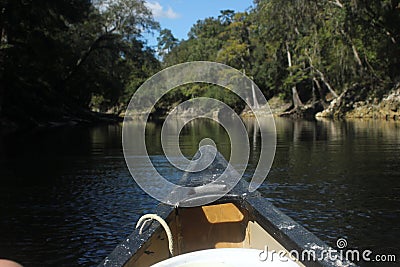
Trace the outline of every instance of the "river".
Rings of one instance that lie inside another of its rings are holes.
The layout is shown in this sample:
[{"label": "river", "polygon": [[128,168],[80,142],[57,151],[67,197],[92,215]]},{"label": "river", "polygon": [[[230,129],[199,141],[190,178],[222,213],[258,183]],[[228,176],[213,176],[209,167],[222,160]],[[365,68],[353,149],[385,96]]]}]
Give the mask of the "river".
[{"label": "river", "polygon": [[[149,213],[158,203],[141,190],[130,176],[123,157],[121,139],[122,125],[101,125],[103,126],[57,128],[0,137],[0,257],[16,260],[26,266],[92,266],[98,264],[125,237],[133,231],[137,219],[144,213]],[[349,248],[370,249],[376,253],[399,252],[400,228],[400,123],[383,121],[307,121],[276,118],[277,148],[273,166],[266,180],[259,190],[263,196],[331,246],[336,247],[337,238],[346,238]],[[211,137],[225,156],[229,156],[229,140],[225,131],[213,121],[196,120],[184,127],[180,137],[182,151],[189,156],[195,152],[199,141],[205,137]],[[147,125],[148,150],[154,163],[161,172],[174,180],[180,176],[162,154],[159,138],[161,125],[153,122]],[[249,133],[249,139],[252,150],[246,176],[250,175],[257,163],[260,144],[260,135],[252,120],[245,120]]]}]

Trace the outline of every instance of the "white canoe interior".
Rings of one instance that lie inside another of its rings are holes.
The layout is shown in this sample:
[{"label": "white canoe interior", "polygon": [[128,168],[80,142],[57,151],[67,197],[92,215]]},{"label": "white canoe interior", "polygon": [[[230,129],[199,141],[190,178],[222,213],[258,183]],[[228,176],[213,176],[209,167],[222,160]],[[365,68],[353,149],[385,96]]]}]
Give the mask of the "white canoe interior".
[{"label": "white canoe interior", "polygon": [[[267,245],[269,251],[284,251],[286,250],[280,243],[275,240],[271,234],[261,227],[256,218],[245,209],[241,209],[233,203],[223,203],[199,207],[175,209],[168,217],[166,221],[170,227],[173,237],[174,256],[196,251],[218,248],[244,248],[264,250]],[[146,244],[138,250],[136,254],[127,262],[125,266],[132,266],[139,267],[150,266],[169,258],[168,240],[162,227],[159,227]],[[305,266],[298,261],[295,262],[300,266]]]},{"label": "white canoe interior", "polygon": [[219,249],[212,249],[204,250],[183,254],[163,261],[151,266],[154,267],[241,267],[245,266],[260,267],[298,267],[298,264],[286,257],[282,258],[283,257],[273,259],[274,255],[270,252],[266,260],[260,260],[260,253],[262,254],[262,258],[264,259],[264,252],[256,249],[238,248],[221,248]]}]

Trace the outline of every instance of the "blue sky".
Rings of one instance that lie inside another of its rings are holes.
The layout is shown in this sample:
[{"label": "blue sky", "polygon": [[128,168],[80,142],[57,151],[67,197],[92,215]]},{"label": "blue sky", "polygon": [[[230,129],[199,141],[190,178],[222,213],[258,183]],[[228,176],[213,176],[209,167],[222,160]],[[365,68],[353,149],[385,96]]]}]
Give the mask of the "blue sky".
[{"label": "blue sky", "polygon": [[[147,0],[147,5],[152,11],[156,21],[160,22],[161,28],[169,28],[175,37],[180,40],[187,38],[187,34],[194,23],[195,24],[198,20],[210,17],[216,17],[220,14],[220,10],[230,9],[239,12],[244,11],[253,4],[253,0],[153,0]],[[146,36],[149,45],[156,45],[157,41],[156,40],[157,36]]]}]

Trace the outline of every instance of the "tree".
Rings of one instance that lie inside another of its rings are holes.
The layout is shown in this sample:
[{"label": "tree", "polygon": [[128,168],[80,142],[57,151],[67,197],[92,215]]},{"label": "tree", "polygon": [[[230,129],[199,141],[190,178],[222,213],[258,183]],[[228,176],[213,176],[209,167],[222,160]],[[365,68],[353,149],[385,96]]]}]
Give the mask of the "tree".
[{"label": "tree", "polygon": [[[400,75],[400,48],[399,44],[400,0],[371,1],[361,0],[324,0],[320,1],[302,0],[256,0],[253,7],[246,12],[236,13],[230,10],[223,10],[217,18],[208,18],[197,21],[188,34],[188,39],[173,45],[163,57],[163,64],[166,66],[192,60],[205,60],[218,61],[242,70],[253,78],[267,97],[278,96],[293,102],[293,108],[301,110],[303,106],[319,108],[325,106],[342,92],[356,84],[368,91],[382,95],[392,84],[398,82]],[[187,97],[205,94],[205,86],[196,86],[191,88],[185,87],[177,95]]]},{"label": "tree", "polygon": [[77,60],[75,65],[65,79],[68,80],[80,67],[94,50],[110,47],[106,44],[118,40],[136,41],[141,35],[144,30],[156,30],[159,28],[159,24],[154,21],[150,10],[145,6],[144,1],[138,0],[98,0],[94,2],[94,6],[98,9],[94,12],[100,12],[100,16],[94,16],[96,25],[102,27],[93,33],[92,34],[93,36],[86,49],[81,52],[81,56]]},{"label": "tree", "polygon": [[232,23],[234,19],[235,14],[234,10],[222,10],[220,11],[221,15],[218,16],[218,20],[224,25],[228,25]]},{"label": "tree", "polygon": [[12,120],[35,125],[40,121],[53,120],[62,120],[62,118],[85,115],[92,97],[101,96],[97,99],[103,99],[102,108],[107,109],[120,103],[130,79],[141,79],[154,71],[157,66],[153,51],[148,50],[141,39],[142,32],[158,29],[158,24],[153,19],[150,11],[144,6],[144,2],[139,0],[97,1],[79,0],[41,1],[37,2],[17,0],[13,1],[2,0],[0,8],[1,15],[0,20],[1,39],[0,48],[0,72],[1,84],[0,99],[1,115]]},{"label": "tree", "polygon": [[168,53],[175,47],[179,44],[178,39],[175,38],[170,29],[164,29],[160,31],[160,35],[161,36],[157,37],[158,45],[158,54],[162,56]]},{"label": "tree", "polygon": [[250,75],[251,68],[250,64],[251,62],[249,59],[250,53],[250,49],[249,30],[250,24],[247,19],[246,21],[247,13],[237,13],[231,16],[230,23],[226,24],[224,32],[219,35],[222,39],[226,40],[218,52],[217,61],[224,63],[241,70],[249,75]]}]

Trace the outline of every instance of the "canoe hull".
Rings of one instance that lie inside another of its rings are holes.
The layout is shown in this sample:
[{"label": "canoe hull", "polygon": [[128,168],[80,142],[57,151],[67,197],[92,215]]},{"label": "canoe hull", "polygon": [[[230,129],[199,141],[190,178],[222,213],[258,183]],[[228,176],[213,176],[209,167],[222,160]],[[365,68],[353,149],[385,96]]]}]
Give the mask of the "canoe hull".
[{"label": "canoe hull", "polygon": [[[171,192],[172,199],[182,199],[181,205],[172,205],[160,204],[157,208],[157,215],[167,222],[172,234],[174,256],[195,251],[218,248],[244,248],[264,250],[266,248],[279,252],[283,251],[287,254],[301,255],[308,251],[307,257],[300,257],[294,261],[300,266],[356,266],[336,253],[332,253],[330,258],[326,256],[326,251],[333,251],[330,247],[278,209],[257,191],[248,193],[249,184],[242,179],[228,194],[207,205],[197,206],[191,204],[199,202],[199,198],[208,199],[216,199],[214,190],[195,197],[191,195],[176,198],[176,192]],[[159,223],[154,221],[141,235],[136,230],[119,245],[115,249],[99,266],[149,266],[169,258],[170,254],[168,239],[164,230]],[[200,173],[194,173],[188,172],[183,175],[180,184],[193,187],[204,185],[214,180],[216,176],[227,170],[236,176],[235,170],[225,160],[222,155],[218,153],[211,165]],[[193,158],[201,156],[199,152]],[[207,151],[203,149],[203,156]],[[217,183],[215,188],[219,188]]]}]

